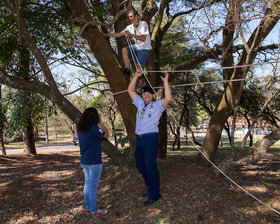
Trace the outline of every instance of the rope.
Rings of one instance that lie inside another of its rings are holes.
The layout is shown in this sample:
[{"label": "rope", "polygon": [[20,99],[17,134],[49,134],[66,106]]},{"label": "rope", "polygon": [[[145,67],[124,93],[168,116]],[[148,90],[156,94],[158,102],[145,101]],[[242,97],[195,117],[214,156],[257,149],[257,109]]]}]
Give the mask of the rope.
[{"label": "rope", "polygon": [[[251,78],[244,78],[242,79],[226,80],[209,81],[204,82],[200,82],[201,85],[215,84],[219,83],[223,83],[239,81],[247,81],[251,79]],[[180,87],[191,86],[195,86],[198,84],[196,83],[186,83],[188,84],[184,84],[170,85],[171,88]],[[270,75],[271,76],[259,77],[252,78],[258,80],[259,79],[272,78],[276,78],[280,77],[280,75],[277,76],[273,75],[274,76]],[[128,90],[124,90],[119,92],[113,93],[112,93],[114,96],[120,94],[128,92],[126,91]],[[163,88],[163,86],[155,87],[150,86],[154,89],[158,89]]]},{"label": "rope", "polygon": [[[246,193],[254,199],[265,206],[273,211],[279,215],[280,215],[280,212],[268,205],[264,202],[259,199],[249,192],[242,187],[233,180],[220,169],[209,159],[208,158],[200,149],[200,148],[196,146],[192,139],[190,139],[191,142],[196,150],[198,150],[201,155],[216,169],[225,177],[232,183]],[[181,127],[181,126],[172,114],[167,110],[167,112],[172,118],[175,122],[180,129]]]},{"label": "rope", "polygon": [[[209,159],[207,157],[195,144],[191,139],[191,142],[195,148],[196,149],[200,152],[205,159],[216,169],[225,177],[236,186],[263,205],[270,209],[279,215],[280,215],[280,212],[268,205],[259,199],[249,192],[239,185],[228,176],[220,169]],[[145,78],[150,86],[154,91],[156,93],[154,89],[146,76],[143,70],[141,65],[138,60],[138,59],[134,50],[130,45],[131,45],[131,42],[127,36],[128,35],[125,35],[132,54],[135,54],[136,59],[138,63]],[[199,84],[203,87],[203,85],[200,81],[197,72],[198,74],[198,70],[189,70],[190,71],[196,76],[197,80],[198,81],[194,84],[194,83],[191,84],[196,86]],[[177,121],[173,115],[167,110],[167,114],[168,112],[180,129],[181,128],[180,124]],[[246,79],[237,79],[233,80],[229,80],[221,81],[219,82],[232,81],[239,81],[248,80]],[[137,68],[136,65],[137,65],[134,56],[133,58],[132,56],[135,67]],[[246,66],[235,66],[235,68],[238,67],[246,67],[249,65],[244,65]],[[223,69],[227,69],[231,67],[227,67]],[[212,82],[206,82],[208,84]],[[115,94],[112,95],[116,95],[116,92]],[[216,83],[218,82],[216,81],[215,81]],[[186,71],[183,72],[186,72],[187,70]]]},{"label": "rope", "polygon": [[[201,155],[216,169],[225,177],[232,183],[246,193],[254,199],[265,206],[273,211],[279,215],[280,215],[280,212],[268,205],[264,202],[259,199],[249,192],[242,187],[233,180],[227,175],[219,168],[209,159],[207,157],[200,149],[200,148],[196,146],[192,139],[190,139],[191,143],[192,143],[196,150],[198,150]],[[180,124],[178,122],[172,114],[167,110],[167,112],[172,118],[178,126],[180,128],[181,128]]]},{"label": "rope", "polygon": [[135,68],[137,68],[136,65],[137,67],[136,61],[136,59],[138,63],[139,63],[138,59],[134,50],[132,47],[132,44],[130,39],[126,33],[124,34],[126,35],[124,35],[126,39],[127,43],[128,41],[128,46],[130,50],[134,64]]},{"label": "rope", "polygon": [[[125,35],[126,39],[128,43],[128,45],[131,51],[132,52],[130,53],[136,57],[134,58],[133,56],[132,58],[136,69],[137,69],[137,65],[138,64],[146,80],[149,85],[153,90],[156,96],[156,92],[151,84],[149,80],[145,74],[145,73],[140,63],[139,62],[139,61],[134,50],[131,46],[132,44],[130,40],[126,34]],[[137,60],[137,62],[136,64],[136,61]],[[136,60],[135,59],[136,58],[136,59]]]},{"label": "rope", "polygon": [[[205,159],[216,169],[225,177],[232,183],[243,191],[250,196],[260,203],[273,211],[279,215],[280,215],[280,212],[265,203],[246,190],[238,184],[227,175],[219,168],[209,159],[207,157],[194,143],[191,138],[191,143],[192,143],[196,150],[198,150]],[[125,35],[127,41],[129,46],[130,46],[131,53],[135,55],[135,59],[133,56],[132,58],[135,66],[137,69],[136,64],[137,66],[136,59],[141,69],[144,76],[148,83],[154,91],[156,93],[150,82],[146,76],[141,65],[140,64],[134,50],[131,46],[131,42],[129,38]],[[176,87],[189,85],[193,85],[197,86],[199,83],[203,88],[203,84],[208,84],[213,83],[213,82],[207,82],[201,83],[199,79],[198,72],[198,70],[194,69],[196,70],[189,70],[193,74],[196,76],[197,82],[195,83],[179,85],[172,86],[172,87]],[[227,80],[219,81],[213,81],[215,82],[214,83],[240,81],[249,80],[246,78],[242,79]],[[180,128],[182,127],[181,126],[175,118],[172,113],[171,113],[167,110],[166,109],[167,112],[172,118],[178,126]],[[247,67],[251,65],[243,65],[241,66],[225,67],[222,69],[230,69],[240,67]],[[160,71],[148,71],[151,72],[162,72]],[[188,70],[184,70],[184,72],[187,72]],[[116,96],[116,93],[112,94]],[[180,71],[176,71],[174,72],[178,72]],[[121,92],[125,92],[127,91],[123,91]]]},{"label": "rope", "polygon": [[205,86],[201,83],[201,82],[198,75],[198,71],[196,70],[195,69],[192,73],[194,74],[197,80],[197,82],[195,88],[197,88],[197,86],[199,83],[202,88]]},{"label": "rope", "polygon": [[146,72],[160,73],[165,72],[176,73],[180,72],[179,73],[193,72],[198,71],[207,71],[220,70],[233,69],[237,68],[252,67],[264,65],[278,63],[280,62],[279,60],[275,60],[275,61],[259,63],[254,64],[242,65],[231,66],[218,68],[209,68],[199,69],[183,70],[174,70],[152,71],[148,71]]},{"label": "rope", "polygon": [[[191,142],[194,146],[196,150],[197,149],[206,160],[216,169],[225,177],[236,186],[246,193],[254,199],[265,206],[273,211],[279,215],[280,215],[280,212],[268,205],[264,202],[259,199],[249,192],[242,187],[234,181],[228,176],[220,169],[210,160],[207,157],[195,144],[192,140],[191,138]],[[172,115],[173,119],[176,119],[173,117]],[[179,123],[177,122],[176,122],[177,124]],[[180,125],[179,127],[181,127]]]}]

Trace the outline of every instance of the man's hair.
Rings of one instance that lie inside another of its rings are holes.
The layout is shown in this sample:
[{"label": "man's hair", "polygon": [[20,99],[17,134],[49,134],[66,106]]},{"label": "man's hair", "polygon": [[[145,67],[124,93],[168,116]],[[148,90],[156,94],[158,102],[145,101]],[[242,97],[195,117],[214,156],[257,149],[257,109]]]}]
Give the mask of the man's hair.
[{"label": "man's hair", "polygon": [[91,107],[90,107],[86,109],[85,110],[82,115],[79,121],[77,126],[77,130],[81,132],[85,132],[90,130],[93,124],[97,125],[100,121],[100,118],[98,112],[95,108]]},{"label": "man's hair", "polygon": [[131,10],[126,13],[128,14],[133,13],[133,15],[135,15],[139,16],[139,14],[133,7]]},{"label": "man's hair", "polygon": [[143,93],[148,92],[152,94],[154,94],[155,93],[152,87],[150,86],[145,86],[141,88],[141,92]]}]

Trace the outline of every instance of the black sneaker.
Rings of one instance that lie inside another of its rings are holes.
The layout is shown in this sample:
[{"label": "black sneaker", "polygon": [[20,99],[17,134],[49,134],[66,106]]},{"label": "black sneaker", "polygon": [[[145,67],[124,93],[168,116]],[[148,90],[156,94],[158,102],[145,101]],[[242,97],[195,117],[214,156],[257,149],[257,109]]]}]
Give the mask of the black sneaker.
[{"label": "black sneaker", "polygon": [[158,200],[159,200],[159,198],[155,200],[152,200],[150,199],[144,202],[144,206],[148,206],[154,203]]},{"label": "black sneaker", "polygon": [[131,71],[130,68],[126,67],[123,71],[123,74],[127,76],[130,76],[131,75]]}]

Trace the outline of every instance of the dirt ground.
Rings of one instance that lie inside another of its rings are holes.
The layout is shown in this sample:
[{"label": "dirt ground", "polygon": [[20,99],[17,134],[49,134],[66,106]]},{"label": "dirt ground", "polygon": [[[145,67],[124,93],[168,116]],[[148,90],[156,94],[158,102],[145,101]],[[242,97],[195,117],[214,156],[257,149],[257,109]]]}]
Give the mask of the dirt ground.
[{"label": "dirt ground", "polygon": [[[169,152],[167,160],[158,160],[161,177],[161,188],[162,198],[154,204],[147,207],[143,206],[144,200],[141,195],[146,191],[143,180],[135,169],[122,175],[119,169],[107,156],[103,155],[103,171],[98,194],[98,203],[100,208],[105,208],[109,210],[108,215],[95,217],[86,214],[83,205],[83,184],[84,178],[79,162],[79,152],[63,152],[43,153],[34,157],[21,154],[0,157],[0,223],[14,224],[49,223],[79,223],[83,224],[90,223],[122,223],[126,224],[163,223],[243,223],[280,223],[280,216],[251,197],[220,175],[215,174],[212,167],[208,168],[197,166],[193,161],[195,155],[184,151],[176,152]],[[276,156],[270,160],[264,159],[255,164],[234,168],[226,174],[252,194],[270,206],[280,211],[280,158]]]}]

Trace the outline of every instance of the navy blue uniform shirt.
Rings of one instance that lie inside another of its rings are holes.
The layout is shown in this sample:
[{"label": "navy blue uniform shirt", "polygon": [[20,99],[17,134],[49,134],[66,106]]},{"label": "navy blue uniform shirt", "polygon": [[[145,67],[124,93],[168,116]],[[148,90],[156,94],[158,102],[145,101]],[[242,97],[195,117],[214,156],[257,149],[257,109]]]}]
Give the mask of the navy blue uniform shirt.
[{"label": "navy blue uniform shirt", "polygon": [[103,137],[104,137],[105,133],[102,129],[95,125],[93,125],[89,131],[83,132],[77,132],[79,140],[80,151],[81,157],[81,164],[88,165],[100,164],[102,163],[101,152],[101,146],[100,142]]}]

